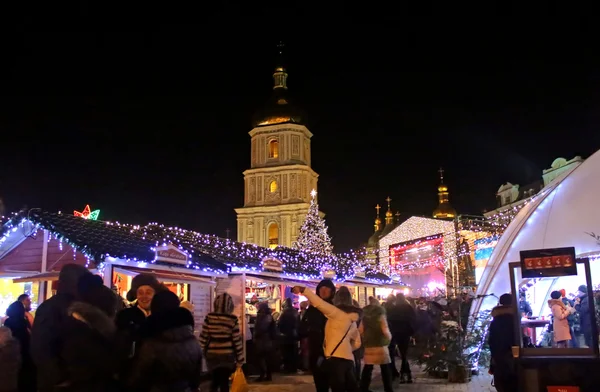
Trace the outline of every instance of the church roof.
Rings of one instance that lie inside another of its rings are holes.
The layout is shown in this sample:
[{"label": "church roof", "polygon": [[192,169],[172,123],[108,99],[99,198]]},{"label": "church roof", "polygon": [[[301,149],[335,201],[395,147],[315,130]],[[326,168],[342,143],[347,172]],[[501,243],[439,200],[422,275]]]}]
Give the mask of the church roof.
[{"label": "church roof", "polygon": [[305,113],[291,102],[287,89],[281,88],[276,88],[264,107],[255,113],[253,120],[253,127],[267,126],[272,125],[290,123],[303,125],[305,120]]}]

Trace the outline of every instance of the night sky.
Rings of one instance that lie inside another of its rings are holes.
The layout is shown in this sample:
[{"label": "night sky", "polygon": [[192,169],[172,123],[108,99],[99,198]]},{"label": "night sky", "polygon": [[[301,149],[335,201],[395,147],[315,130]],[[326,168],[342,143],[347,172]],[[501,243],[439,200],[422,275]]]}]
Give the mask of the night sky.
[{"label": "night sky", "polygon": [[[461,214],[477,214],[495,207],[495,192],[503,182],[524,184],[538,179],[556,157],[588,156],[600,147],[600,81],[594,46],[548,26],[516,33],[515,24],[445,25],[432,20],[378,19],[376,25],[337,12],[334,24],[325,23],[329,10],[317,16],[300,11],[265,9],[250,16],[242,8],[202,13],[200,26],[157,27],[145,32],[96,32],[84,31],[34,32],[24,26],[1,38],[3,51],[0,79],[0,128],[3,151],[0,191],[9,212],[25,206],[72,213],[88,204],[101,211],[100,219],[139,224],[158,222],[224,236],[228,227],[235,238],[236,219],[234,209],[243,205],[243,171],[250,167],[250,136],[252,113],[262,108],[271,93],[276,43],[282,38],[286,44],[289,94],[307,113],[312,139],[313,167],[319,176],[319,200],[337,251],[359,246],[371,235],[376,203],[383,205],[388,194],[404,218],[414,215],[430,216],[437,203],[438,168],[443,165],[452,203]],[[283,11],[287,23],[273,21]]]}]

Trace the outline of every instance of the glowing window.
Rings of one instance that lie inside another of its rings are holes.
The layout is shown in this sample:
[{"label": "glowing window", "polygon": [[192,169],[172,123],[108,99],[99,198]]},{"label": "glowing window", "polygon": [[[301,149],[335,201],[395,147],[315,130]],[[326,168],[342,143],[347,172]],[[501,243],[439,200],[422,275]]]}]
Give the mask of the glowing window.
[{"label": "glowing window", "polygon": [[277,139],[273,139],[269,141],[269,146],[268,151],[269,149],[269,158],[278,158],[278,141]]},{"label": "glowing window", "polygon": [[268,244],[269,248],[273,249],[277,247],[279,243],[279,235],[278,224],[276,223],[271,223],[268,228]]},{"label": "glowing window", "polygon": [[277,182],[275,181],[271,181],[269,185],[269,189],[271,193],[275,193],[277,191],[278,187]]}]

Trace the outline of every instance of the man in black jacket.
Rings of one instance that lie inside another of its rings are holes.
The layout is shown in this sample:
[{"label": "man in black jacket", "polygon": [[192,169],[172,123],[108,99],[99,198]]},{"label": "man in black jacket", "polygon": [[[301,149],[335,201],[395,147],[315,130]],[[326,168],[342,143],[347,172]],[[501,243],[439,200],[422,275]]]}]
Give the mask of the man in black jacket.
[{"label": "man in black jacket", "polygon": [[[318,366],[319,358],[324,356],[323,347],[325,330],[325,326],[327,319],[316,307],[310,306],[305,313],[302,322],[302,330],[308,334],[309,344],[309,363],[317,392],[329,392],[328,375],[323,372]],[[328,302],[332,303],[336,290],[335,286],[331,280],[325,279],[318,284],[316,291],[317,295]]]},{"label": "man in black jacket", "polygon": [[499,305],[492,310],[492,314],[493,320],[490,325],[489,330],[489,344],[492,360],[492,370],[494,377],[494,384],[498,392],[510,392],[517,391],[518,382],[516,372],[514,368],[514,361],[512,353],[512,346],[515,345],[515,329],[514,325],[515,319],[514,315],[516,310],[513,307],[513,299],[511,294],[503,294],[499,300]]}]

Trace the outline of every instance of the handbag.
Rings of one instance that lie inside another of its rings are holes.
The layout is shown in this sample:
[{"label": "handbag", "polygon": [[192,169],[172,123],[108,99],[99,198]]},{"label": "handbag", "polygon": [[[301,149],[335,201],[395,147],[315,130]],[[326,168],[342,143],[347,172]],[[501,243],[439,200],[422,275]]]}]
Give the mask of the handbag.
[{"label": "handbag", "polygon": [[341,344],[345,339],[351,328],[353,323],[351,323],[346,332],[342,338],[338,343],[330,354],[330,355],[325,357],[321,355],[317,360],[317,364],[316,362],[317,367],[321,368],[326,362],[326,360],[330,359],[337,350]]}]

